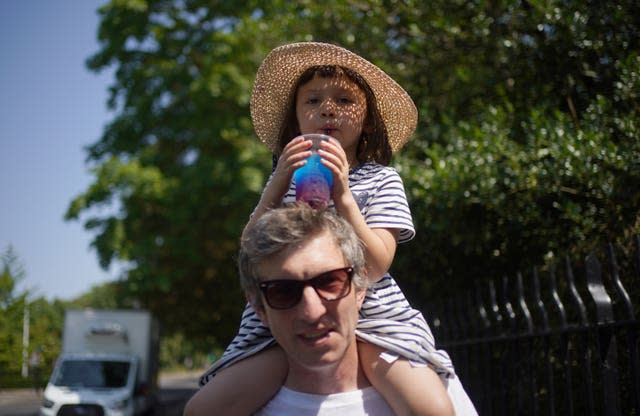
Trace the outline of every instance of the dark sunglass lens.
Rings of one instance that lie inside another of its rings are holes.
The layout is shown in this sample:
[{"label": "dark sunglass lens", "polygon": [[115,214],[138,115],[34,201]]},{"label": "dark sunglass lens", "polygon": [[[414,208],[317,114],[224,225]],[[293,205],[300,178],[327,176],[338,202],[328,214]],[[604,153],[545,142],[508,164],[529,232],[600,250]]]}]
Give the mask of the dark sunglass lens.
[{"label": "dark sunglass lens", "polygon": [[278,309],[288,309],[293,307],[301,300],[303,291],[306,286],[312,286],[318,295],[323,299],[327,301],[331,301],[340,299],[348,295],[351,290],[351,281],[354,271],[352,267],[344,268],[330,271],[305,281],[293,280],[277,280],[264,282],[260,283],[260,288],[267,303],[271,308]]},{"label": "dark sunglass lens", "polygon": [[274,282],[268,286],[267,292],[265,294],[268,304],[274,308],[283,309],[292,307],[299,301],[302,290],[302,286],[299,282],[293,281],[282,281],[278,282]]},{"label": "dark sunglass lens", "polygon": [[335,300],[347,295],[350,289],[349,281],[350,273],[349,274],[350,269],[340,269],[338,270],[334,270],[319,276],[314,279],[314,286],[320,295],[327,300]]}]

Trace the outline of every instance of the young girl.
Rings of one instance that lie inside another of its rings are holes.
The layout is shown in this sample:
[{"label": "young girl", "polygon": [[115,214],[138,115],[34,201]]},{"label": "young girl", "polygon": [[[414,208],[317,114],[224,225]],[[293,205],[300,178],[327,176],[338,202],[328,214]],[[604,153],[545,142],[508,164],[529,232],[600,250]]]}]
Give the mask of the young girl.
[{"label": "young girl", "polygon": [[[412,100],[402,88],[378,67],[345,49],[331,44],[304,42],[281,46],[270,53],[259,68],[252,95],[251,113],[257,136],[277,155],[277,163],[245,230],[270,208],[295,201],[295,186],[292,182],[293,171],[304,165],[312,143],[300,136],[309,133],[323,133],[335,138],[321,144],[319,153],[323,164],[333,172],[332,207],[352,224],[365,247],[368,277],[372,284],[365,297],[357,332],[360,361],[369,381],[384,397],[398,415],[465,414],[476,414],[455,374],[447,352],[436,350],[431,332],[421,313],[411,308],[395,281],[387,272],[394,258],[397,242],[409,241],[415,233],[401,178],[394,169],[387,167],[393,153],[402,147],[416,128],[417,112]],[[203,388],[192,398],[187,408],[188,415],[216,413],[246,415],[257,411],[276,393],[284,381],[287,369],[284,355],[250,305],[246,306],[239,332],[220,359],[202,377]]]}]

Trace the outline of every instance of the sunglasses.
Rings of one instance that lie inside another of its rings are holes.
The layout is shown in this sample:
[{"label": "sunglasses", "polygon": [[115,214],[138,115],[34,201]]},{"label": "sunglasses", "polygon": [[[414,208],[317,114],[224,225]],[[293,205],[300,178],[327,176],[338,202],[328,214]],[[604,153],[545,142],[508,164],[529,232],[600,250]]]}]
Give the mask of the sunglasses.
[{"label": "sunglasses", "polygon": [[312,286],[320,298],[326,301],[334,301],[343,298],[349,294],[351,290],[351,283],[354,273],[353,267],[349,266],[325,272],[308,280],[294,280],[288,279],[264,281],[259,283],[259,287],[267,303],[271,308],[282,310],[291,308],[298,304],[302,297],[303,291],[307,286]]}]

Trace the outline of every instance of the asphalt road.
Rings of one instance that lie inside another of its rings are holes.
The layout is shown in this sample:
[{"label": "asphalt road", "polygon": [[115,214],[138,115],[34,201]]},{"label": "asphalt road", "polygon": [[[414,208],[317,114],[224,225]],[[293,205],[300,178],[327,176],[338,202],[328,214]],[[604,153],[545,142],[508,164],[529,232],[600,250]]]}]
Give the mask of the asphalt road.
[{"label": "asphalt road", "polygon": [[[175,374],[164,374],[160,376],[159,385],[159,407],[156,412],[156,416],[181,416],[186,401],[194,394],[197,389],[197,378],[200,373],[177,373]],[[26,389],[10,390],[0,390],[0,416],[37,416],[39,407],[42,399],[42,392],[37,395],[33,389]]]}]

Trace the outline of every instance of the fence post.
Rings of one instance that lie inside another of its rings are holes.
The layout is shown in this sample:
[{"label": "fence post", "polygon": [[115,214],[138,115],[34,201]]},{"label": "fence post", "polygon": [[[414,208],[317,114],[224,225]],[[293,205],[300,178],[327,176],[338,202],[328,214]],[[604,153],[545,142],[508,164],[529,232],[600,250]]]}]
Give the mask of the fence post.
[{"label": "fence post", "polygon": [[489,288],[490,304],[493,317],[496,324],[495,327],[495,335],[503,335],[503,319],[498,306],[495,285],[492,279],[489,283]]},{"label": "fence post", "polygon": [[543,351],[545,364],[546,382],[548,394],[548,416],[555,416],[555,397],[553,377],[553,372],[551,358],[551,338],[548,314],[541,296],[540,282],[537,268],[534,267],[532,271],[532,280],[534,301],[541,318],[541,334],[543,338]]},{"label": "fence post", "polygon": [[600,365],[602,376],[604,399],[604,414],[607,416],[615,416],[620,415],[620,404],[618,394],[618,381],[617,344],[615,335],[610,325],[606,325],[614,321],[612,302],[602,282],[602,270],[601,265],[593,251],[587,257],[585,261],[586,268],[587,286],[590,294],[596,305],[596,317],[598,326],[597,329]]},{"label": "fence post", "polygon": [[565,391],[568,407],[568,415],[574,416],[573,399],[573,384],[571,366],[571,361],[569,355],[569,346],[570,342],[568,332],[568,323],[564,306],[558,293],[556,276],[555,271],[555,267],[552,265],[549,270],[549,274],[552,291],[552,295],[559,314],[561,334],[561,357],[564,373]]},{"label": "fence post", "polygon": [[[493,403],[492,396],[494,383],[493,380],[493,369],[492,350],[489,342],[482,342],[482,352],[483,358],[480,362],[484,381],[480,388],[482,392],[479,405],[480,409],[486,409],[487,414],[493,414]],[[479,316],[483,326],[481,337],[490,337],[492,334],[491,322],[482,296],[482,286],[478,284],[476,287],[476,300],[478,307]]]},{"label": "fence post", "polygon": [[609,242],[607,252],[609,261],[610,269],[610,273],[613,280],[614,286],[618,294],[622,300],[626,314],[625,318],[630,320],[634,320],[635,316],[632,304],[630,298],[621,281],[618,271],[618,267],[616,257],[614,252],[613,245]]},{"label": "fence post", "polygon": [[516,289],[519,309],[522,314],[526,326],[525,331],[525,335],[526,357],[528,357],[523,367],[526,368],[526,372],[525,376],[529,374],[529,390],[528,395],[531,402],[530,404],[533,416],[538,414],[538,408],[536,398],[536,391],[537,379],[534,364],[537,360],[534,351],[534,325],[531,313],[525,299],[524,293],[522,273],[518,272],[516,275]]},{"label": "fence post", "polygon": [[[610,273],[614,283],[616,290],[624,305],[625,317],[630,323],[627,336],[628,342],[630,360],[632,389],[631,394],[633,397],[636,413],[640,412],[640,379],[638,373],[639,369],[638,356],[637,329],[630,324],[635,321],[635,313],[629,295],[622,284],[618,270],[618,266],[612,243],[608,244],[608,254],[610,269]],[[636,235],[636,258],[637,262],[636,267],[637,278],[640,278],[640,239]]]},{"label": "fence post", "polygon": [[565,256],[565,267],[568,286],[571,297],[578,308],[579,313],[580,327],[583,330],[579,333],[580,339],[580,353],[584,374],[585,391],[584,394],[587,406],[587,412],[591,415],[595,415],[593,392],[593,379],[591,367],[591,350],[589,342],[589,338],[587,312],[585,305],[580,296],[575,284],[572,266],[569,257]]}]

